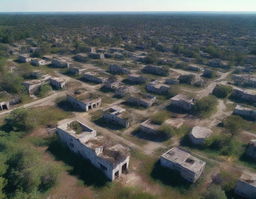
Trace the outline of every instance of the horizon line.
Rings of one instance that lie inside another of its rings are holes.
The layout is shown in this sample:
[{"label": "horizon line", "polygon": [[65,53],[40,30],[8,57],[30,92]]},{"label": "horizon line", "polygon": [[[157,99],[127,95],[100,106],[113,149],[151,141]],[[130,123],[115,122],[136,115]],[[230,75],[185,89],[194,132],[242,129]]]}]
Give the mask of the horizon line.
[{"label": "horizon line", "polygon": [[71,14],[79,13],[90,14],[97,13],[110,14],[114,13],[112,14],[119,13],[117,14],[128,13],[186,13],[184,14],[191,13],[210,13],[215,14],[213,13],[219,14],[217,13],[224,14],[256,14],[256,10],[254,11],[0,11],[0,14],[13,14],[11,13],[18,14],[28,14],[32,13],[34,14],[39,13],[37,14],[50,13],[73,13]]}]

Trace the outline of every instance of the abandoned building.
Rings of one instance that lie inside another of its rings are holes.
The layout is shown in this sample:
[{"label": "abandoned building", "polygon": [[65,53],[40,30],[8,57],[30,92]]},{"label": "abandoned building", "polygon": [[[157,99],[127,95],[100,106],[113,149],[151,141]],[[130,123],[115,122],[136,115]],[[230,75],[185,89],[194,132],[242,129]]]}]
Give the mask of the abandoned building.
[{"label": "abandoned building", "polygon": [[151,74],[162,76],[167,76],[169,72],[168,70],[164,68],[159,66],[148,65],[146,66],[142,69],[142,72],[146,73]]},{"label": "abandoned building", "polygon": [[234,192],[238,195],[245,198],[250,199],[255,199],[256,197],[256,174],[247,172],[244,172],[241,176],[236,185]]},{"label": "abandoned building", "polygon": [[53,88],[58,89],[63,89],[65,87],[66,83],[67,82],[63,79],[58,77],[52,77],[49,79],[50,83],[50,84]]},{"label": "abandoned building", "polygon": [[40,66],[49,64],[45,61],[46,60],[41,59],[32,59],[31,61],[31,65],[36,66]]},{"label": "abandoned building", "polygon": [[141,84],[145,83],[147,79],[144,77],[140,75],[132,74],[134,75],[129,75],[127,79],[128,82],[134,84]]},{"label": "abandoned building", "polygon": [[209,129],[204,127],[197,126],[193,127],[193,128],[189,134],[189,138],[191,142],[192,143],[196,145],[201,145],[205,143],[206,139],[210,137],[212,134],[213,133],[211,129]]},{"label": "abandoned building", "polygon": [[248,145],[246,151],[246,155],[251,158],[255,160],[256,160],[256,140],[251,140]]},{"label": "abandoned building", "polygon": [[64,60],[57,59],[53,59],[51,63],[52,68],[53,67],[60,68],[69,68],[70,64]]},{"label": "abandoned building", "polygon": [[51,77],[48,75],[44,75],[40,78],[42,79],[32,80],[30,80],[23,82],[23,85],[26,89],[29,95],[32,95],[36,93],[37,91],[38,93],[38,91],[42,85],[48,83],[48,82]]},{"label": "abandoned building", "polygon": [[121,98],[126,96],[129,95],[130,91],[130,87],[126,86],[122,85],[124,86],[121,86],[116,89],[115,90],[115,97],[117,97]]},{"label": "abandoned building", "polygon": [[151,93],[154,93],[160,95],[164,95],[168,94],[170,87],[167,85],[163,84],[156,80],[152,82],[151,82],[146,85],[146,90]]},{"label": "abandoned building", "polygon": [[105,82],[104,80],[103,88],[114,91],[124,85],[123,83],[113,78],[111,78],[107,79]]},{"label": "abandoned building", "polygon": [[88,61],[88,57],[87,54],[78,54],[73,57],[73,58],[75,61],[84,63]]},{"label": "abandoned building", "polygon": [[129,126],[129,120],[126,113],[125,114],[126,110],[119,106],[113,106],[109,108],[105,110],[104,109],[103,119],[108,122],[112,124],[115,124],[121,126],[125,128],[128,128]]},{"label": "abandoned building", "polygon": [[171,102],[170,106],[186,111],[191,111],[194,105],[195,101],[193,98],[187,96],[182,94],[179,94],[171,98]]},{"label": "abandoned building", "polygon": [[101,102],[102,102],[101,98],[93,96],[93,95],[87,93],[77,94],[69,93],[67,96],[67,101],[71,104],[73,108],[83,111],[87,112],[87,111],[98,108],[100,105],[101,107]]},{"label": "abandoned building", "polygon": [[159,128],[160,130],[161,125],[153,123],[149,118],[148,120],[147,120],[140,124],[139,130],[144,133],[154,135],[156,135],[160,133]]},{"label": "abandoned building", "polygon": [[19,55],[17,59],[17,62],[22,63],[29,63],[31,60],[30,56],[26,54],[24,55]]},{"label": "abandoned building", "polygon": [[75,66],[70,66],[68,70],[68,73],[72,75],[79,75],[83,74],[86,70],[87,69]]},{"label": "abandoned building", "polygon": [[161,166],[169,168],[175,170],[177,170],[183,178],[189,182],[194,183],[198,180],[204,170],[206,163],[203,161],[193,156],[188,152],[184,150],[177,147],[174,147],[168,151],[161,156],[160,161]]},{"label": "abandoned building", "polygon": [[235,85],[239,86],[246,87],[256,88],[256,76],[248,75],[232,75],[232,80],[233,80]]},{"label": "abandoned building", "polygon": [[103,53],[89,53],[88,57],[89,55],[89,58],[94,59],[104,59],[105,57]]},{"label": "abandoned building", "polygon": [[131,96],[127,99],[126,103],[127,102],[129,104],[136,106],[141,107],[147,108],[152,106],[156,101],[156,97],[148,94],[139,94]]},{"label": "abandoned building", "polygon": [[[79,121],[75,120],[66,120],[60,123],[57,128],[56,133],[62,142],[66,144],[71,151],[78,154],[82,157],[88,160],[96,167],[102,171],[108,179],[112,181],[114,180],[123,174],[127,173],[129,165],[129,161],[130,157],[127,148],[120,144],[113,144],[108,140],[101,136],[96,136],[96,131],[85,124]],[[72,126],[78,126],[77,129]]]},{"label": "abandoned building", "polygon": [[245,102],[252,103],[252,105],[255,105],[256,103],[256,93],[252,91],[247,91],[240,89],[236,89],[238,88],[234,89],[233,90],[231,94],[231,98],[233,98],[233,99]]},{"label": "abandoned building", "polygon": [[88,72],[84,74],[82,78],[83,80],[97,84],[99,84],[103,83],[105,79],[99,76],[95,73],[91,72]]},{"label": "abandoned building", "polygon": [[131,73],[124,67],[117,65],[112,64],[112,65],[109,66],[108,71],[110,73],[116,75],[123,75]]},{"label": "abandoned building", "polygon": [[237,105],[234,110],[233,114],[238,115],[242,117],[247,119],[256,120],[256,110],[251,108],[246,107],[239,105]]}]

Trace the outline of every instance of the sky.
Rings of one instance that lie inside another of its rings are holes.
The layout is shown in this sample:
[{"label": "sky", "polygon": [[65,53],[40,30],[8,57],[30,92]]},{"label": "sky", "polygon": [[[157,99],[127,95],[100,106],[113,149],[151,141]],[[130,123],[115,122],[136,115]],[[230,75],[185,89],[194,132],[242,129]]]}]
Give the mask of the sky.
[{"label": "sky", "polygon": [[83,12],[93,12],[102,11],[106,12],[113,11],[236,11],[240,12],[243,11],[247,11],[251,12],[256,11],[256,0],[0,0],[0,12],[45,12],[43,11],[53,12],[57,11],[64,12],[72,12],[76,11]]}]

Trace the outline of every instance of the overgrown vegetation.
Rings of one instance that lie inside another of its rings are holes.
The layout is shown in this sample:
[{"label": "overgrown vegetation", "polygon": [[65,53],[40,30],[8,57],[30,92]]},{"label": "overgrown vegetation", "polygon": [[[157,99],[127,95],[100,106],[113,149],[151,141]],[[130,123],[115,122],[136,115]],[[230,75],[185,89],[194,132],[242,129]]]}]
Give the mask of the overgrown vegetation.
[{"label": "overgrown vegetation", "polygon": [[217,99],[213,96],[208,96],[196,101],[196,102],[193,108],[193,113],[198,116],[203,118],[206,117],[210,116],[216,109],[217,103]]}]

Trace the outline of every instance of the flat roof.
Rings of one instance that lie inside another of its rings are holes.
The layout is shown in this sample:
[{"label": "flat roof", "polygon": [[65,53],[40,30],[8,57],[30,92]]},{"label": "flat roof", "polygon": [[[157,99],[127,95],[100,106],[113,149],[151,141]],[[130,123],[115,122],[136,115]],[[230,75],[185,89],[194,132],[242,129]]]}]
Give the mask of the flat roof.
[{"label": "flat roof", "polygon": [[193,156],[188,152],[187,152],[184,150],[177,147],[174,147],[168,151],[161,156],[163,158],[169,161],[174,162],[182,166],[182,167],[194,172],[198,172],[204,167],[206,163],[203,161]]},{"label": "flat roof", "polygon": [[200,138],[198,139],[202,138],[206,138],[210,136],[213,132],[211,129],[204,127],[198,126],[196,126],[192,128],[191,134],[196,138]]}]

